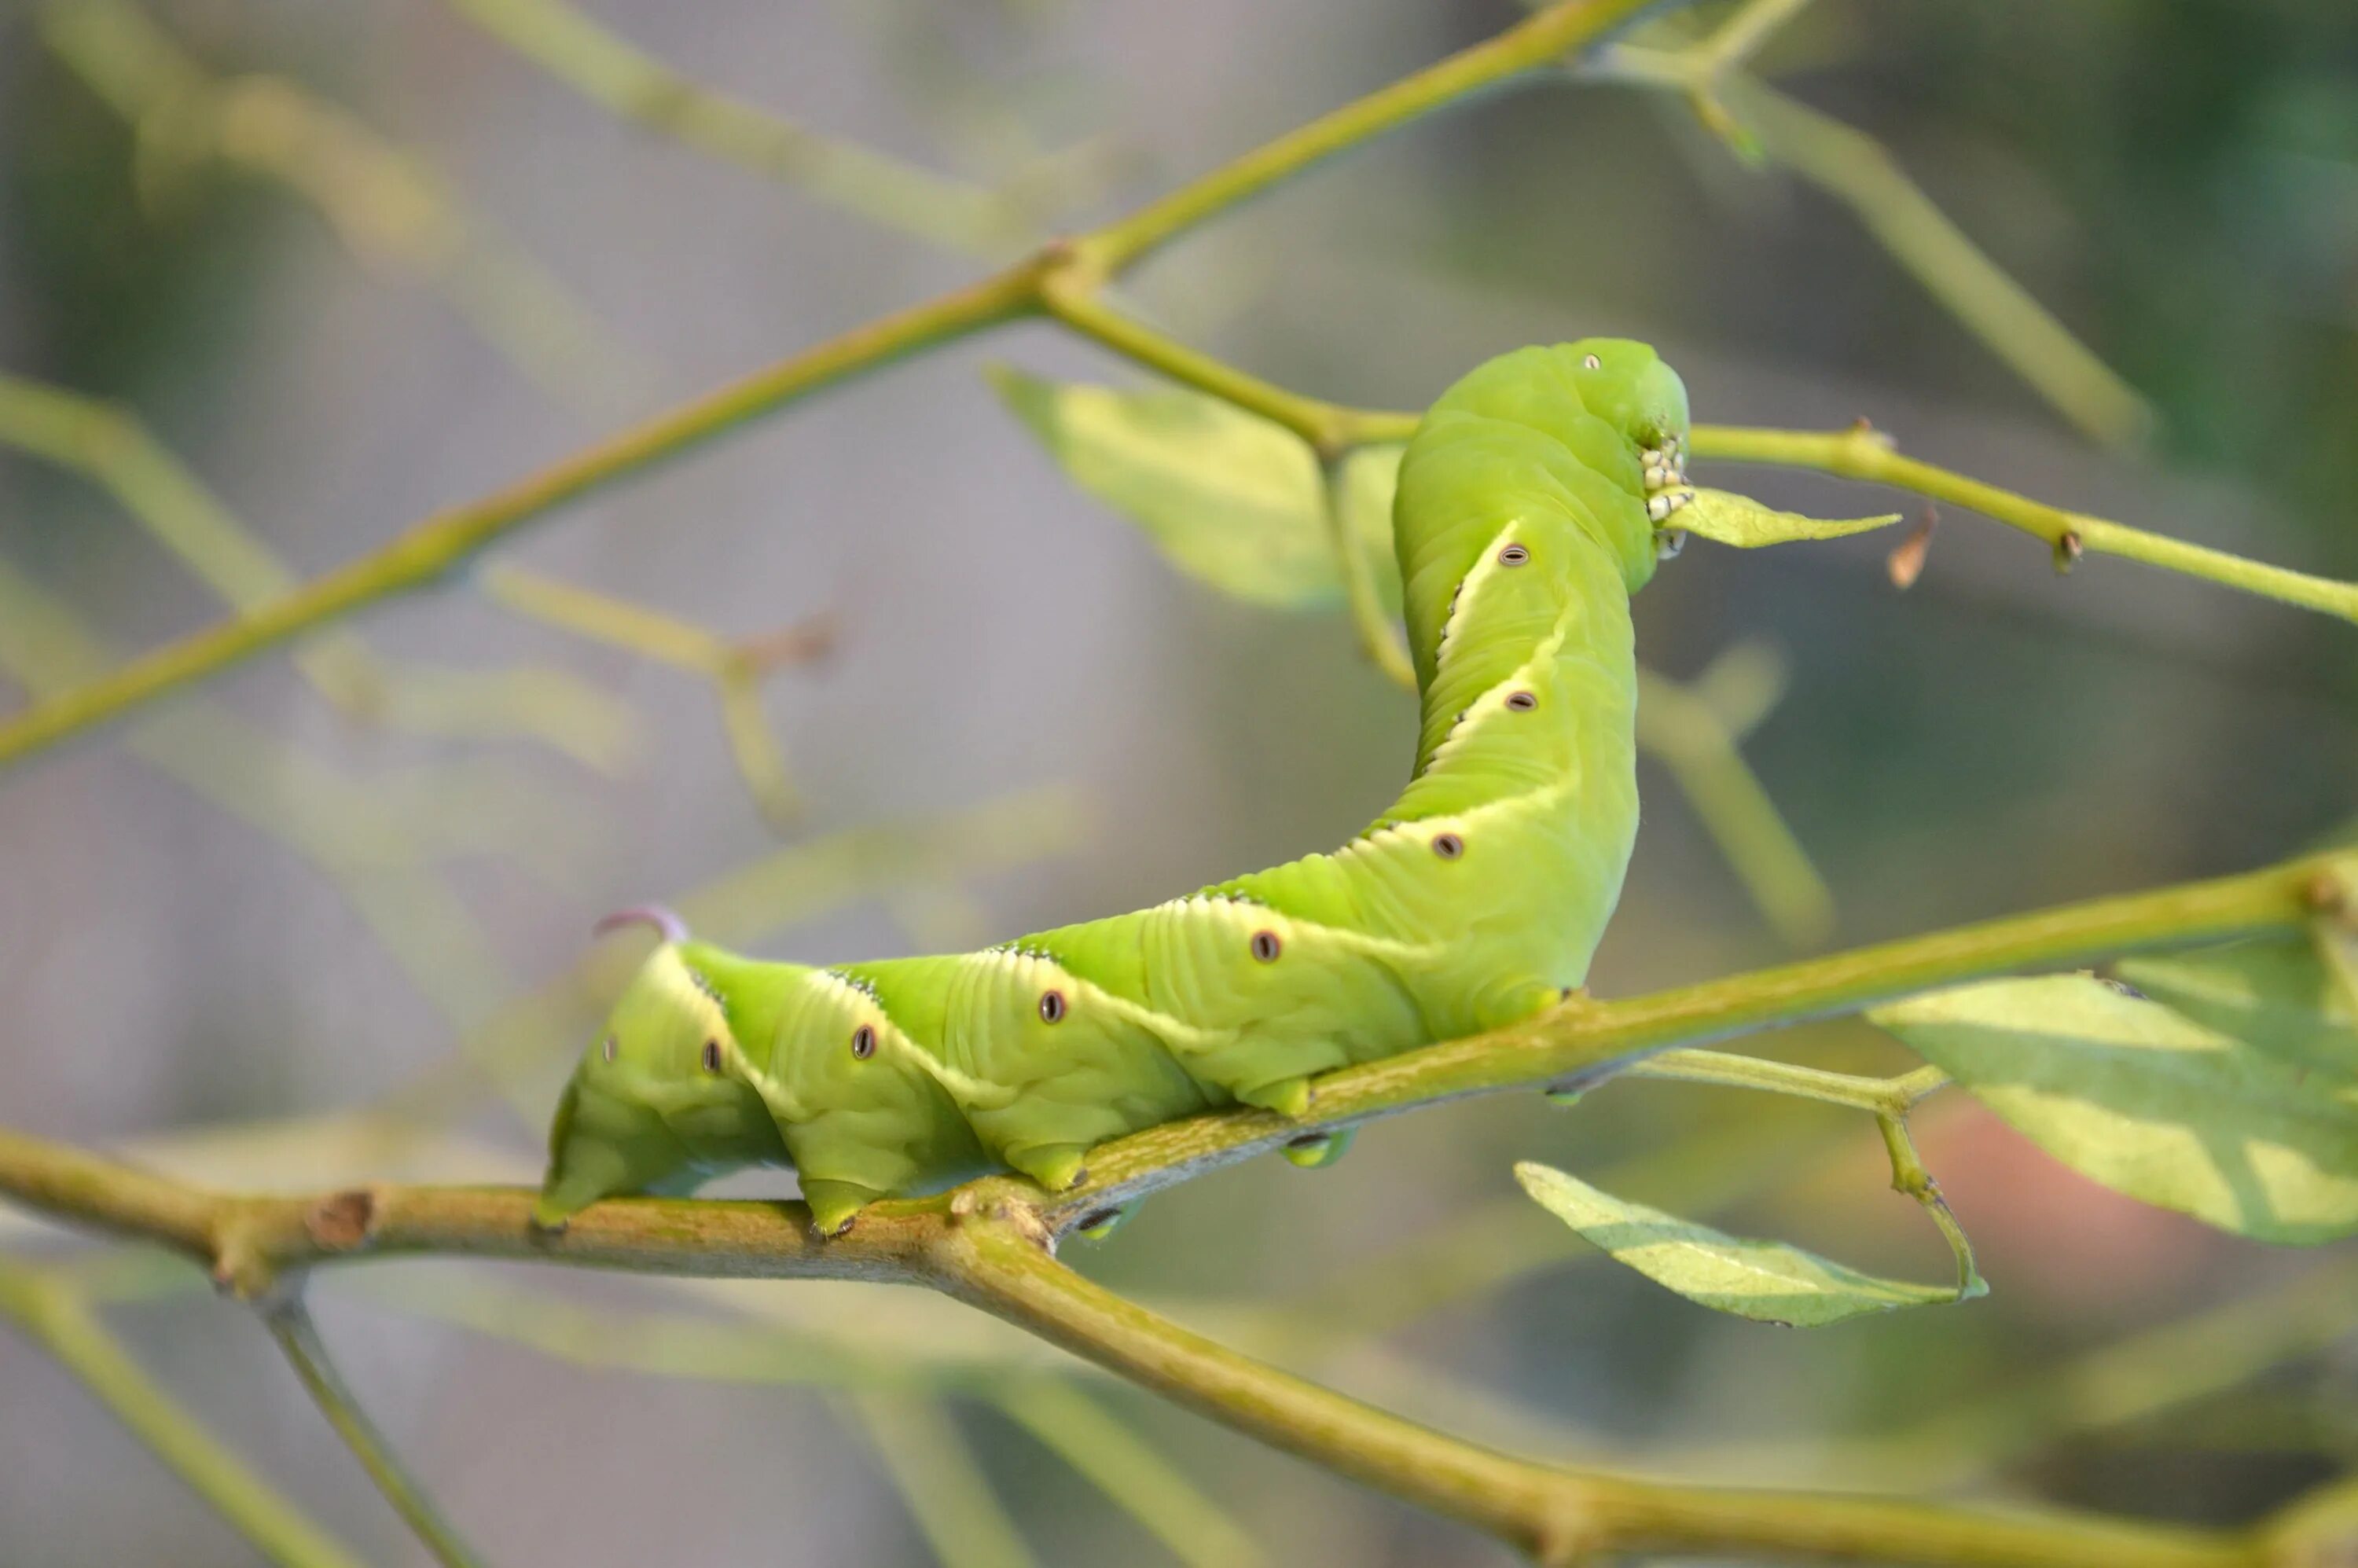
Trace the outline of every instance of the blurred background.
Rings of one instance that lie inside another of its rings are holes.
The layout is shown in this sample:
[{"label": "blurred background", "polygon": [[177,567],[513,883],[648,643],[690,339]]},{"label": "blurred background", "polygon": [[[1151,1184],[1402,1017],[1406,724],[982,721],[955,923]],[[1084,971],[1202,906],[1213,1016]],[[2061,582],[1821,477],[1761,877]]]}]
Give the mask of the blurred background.
[{"label": "blurred background", "polygon": [[[16,767],[0,783],[0,1122],[228,1184],[533,1177],[554,1088],[636,949],[587,935],[606,909],[657,897],[755,951],[821,961],[969,945],[1133,906],[1346,838],[1395,794],[1411,752],[1412,703],[1361,658],[1341,615],[1278,613],[1215,594],[1065,478],[990,389],[987,366],[1134,386],[1141,375],[1047,326],[1021,325],[840,387],[553,516],[465,576]],[[597,24],[689,80],[838,142],[748,168],[594,103],[601,36],[538,4],[323,7],[276,0],[18,0],[0,24],[0,712],[193,629],[729,377],[968,277],[1036,232],[1085,226],[1515,20],[1504,4],[997,1],[592,6]],[[1350,404],[1415,408],[1489,352],[1593,332],[1649,338],[1683,372],[1700,421],[1890,430],[1910,453],[2055,503],[2333,577],[2358,576],[2358,14],[2323,4],[1824,3],[1764,46],[1751,160],[1643,81],[1539,81],[1415,125],[1189,236],[1124,284],[1127,303],[1178,336],[1285,386]],[[1510,1160],[1548,1160],[1625,1196],[1929,1281],[1950,1266],[1862,1116],[1713,1087],[1629,1082],[1563,1109],[1519,1095],[1377,1124],[1332,1171],[1259,1160],[1157,1197],[1079,1266],[1200,1327],[1377,1402],[1505,1448],[1711,1479],[2039,1498],[2158,1518],[2239,1522],[2358,1461],[2357,1253],[2264,1249],[2095,1190],[1956,1098],[1925,1108],[1920,1143],[1980,1250],[1988,1299],[1802,1335],[1716,1317],[1599,1260],[1517,1191]],[[1757,556],[1694,546],[1639,602],[1639,656],[1671,680],[1706,680],[1808,862],[1758,896],[1664,766],[1649,762],[1646,830],[1592,986],[1611,996],[2063,899],[2249,867],[2342,834],[2352,812],[2358,667],[2346,625],[2109,560],[2059,577],[2038,540],[1952,514],[1904,595],[1886,572],[1888,535]],[[1111,1384],[959,1307],[876,1287],[655,1282],[438,1262],[337,1270],[313,1292],[322,1329],[371,1411],[494,1563],[1495,1563],[1503,1551]],[[154,1377],[365,1562],[423,1561],[250,1320],[193,1276],[3,1217],[9,1268],[61,1268]],[[0,1334],[0,1557],[16,1567],[254,1556],[27,1338]],[[1898,172],[2061,324],[2061,350],[1973,326],[1887,245]],[[1819,477],[1711,467],[1697,477],[1829,516],[1921,505]],[[1826,1066],[1898,1072],[1909,1059],[1859,1025],[1759,1043]]]}]

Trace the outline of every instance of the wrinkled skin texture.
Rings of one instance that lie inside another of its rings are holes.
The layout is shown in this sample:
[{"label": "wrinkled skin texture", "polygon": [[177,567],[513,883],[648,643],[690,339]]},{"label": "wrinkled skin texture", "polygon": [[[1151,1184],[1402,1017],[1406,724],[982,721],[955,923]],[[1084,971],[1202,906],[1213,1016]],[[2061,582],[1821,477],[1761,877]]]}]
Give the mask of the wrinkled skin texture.
[{"label": "wrinkled skin texture", "polygon": [[1658,525],[1684,498],[1685,391],[1646,344],[1591,340],[1505,354],[1469,373],[1428,411],[1403,458],[1394,521],[1408,633],[1423,697],[1415,774],[1399,801],[1352,843],[1138,912],[1044,932],[986,952],[815,968],[745,959],[699,943],[667,941],[650,959],[578,1068],[559,1108],[538,1218],[546,1226],[616,1192],[685,1191],[718,1170],[791,1162],[821,1230],[835,1232],[877,1197],[936,1190],[984,1171],[1011,1168],[1055,1190],[1073,1184],[1096,1143],[1212,1107],[1241,1103],[1304,1115],[1314,1074],[1520,1020],[1578,986],[1617,898],[1637,827],[1630,596],[1653,575]]}]

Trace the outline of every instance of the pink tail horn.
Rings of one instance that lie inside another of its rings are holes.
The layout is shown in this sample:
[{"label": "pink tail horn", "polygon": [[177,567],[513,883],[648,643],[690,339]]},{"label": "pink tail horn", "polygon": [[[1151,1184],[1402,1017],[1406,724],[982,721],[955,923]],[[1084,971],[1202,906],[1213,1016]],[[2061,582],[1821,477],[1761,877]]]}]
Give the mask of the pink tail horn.
[{"label": "pink tail horn", "polygon": [[633,925],[645,925],[656,930],[667,945],[685,942],[690,934],[679,914],[658,903],[626,908],[611,914],[600,920],[594,927],[593,935],[601,936],[618,929]]}]

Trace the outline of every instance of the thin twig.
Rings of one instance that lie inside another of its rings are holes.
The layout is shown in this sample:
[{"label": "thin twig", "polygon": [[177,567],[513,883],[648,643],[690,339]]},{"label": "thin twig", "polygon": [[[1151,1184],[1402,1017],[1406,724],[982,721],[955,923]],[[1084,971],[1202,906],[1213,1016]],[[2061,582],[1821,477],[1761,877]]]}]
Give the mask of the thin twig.
[{"label": "thin twig", "polygon": [[2041,539],[2057,554],[2110,554],[2358,622],[2358,586],[2257,562],[2042,503],[1900,454],[1882,433],[1864,427],[1819,432],[1699,425],[1692,431],[1691,449],[1695,459],[1797,467],[1898,488],[1969,510]]},{"label": "thin twig", "polygon": [[340,109],[285,79],[265,74],[214,78],[140,6],[126,0],[47,0],[37,24],[47,45],[133,128],[139,141],[135,171],[150,201],[168,192],[168,179],[208,159],[283,184],[314,208],[357,259],[380,273],[433,287],[545,393],[561,401],[613,408],[621,388],[642,374],[627,355],[608,342],[597,320],[551,273],[465,211],[432,170]]},{"label": "thin twig", "polygon": [[481,1568],[481,1560],[463,1542],[369,1418],[338,1371],[319,1338],[297,1288],[271,1305],[264,1314],[273,1336],[310,1396],[388,1501],[443,1568]]},{"label": "thin twig", "polygon": [[842,1401],[866,1436],[892,1484],[912,1515],[942,1568],[1032,1568],[1036,1561],[976,1460],[975,1454],[940,1401],[914,1392],[860,1392],[844,1396]]},{"label": "thin twig", "polygon": [[1751,0],[1705,38],[1675,49],[1623,44],[1600,53],[1588,74],[1682,94],[1703,124],[1752,164],[1774,158],[1850,208],[1872,237],[1972,334],[2061,413],[2093,438],[2115,446],[2132,442],[2150,427],[2154,415],[2143,398],[1977,246],[1912,180],[1878,140],[1747,76],[1740,67],[1770,36],[1801,10],[1807,0]]},{"label": "thin twig", "polygon": [[142,1369],[81,1297],[47,1271],[0,1261],[0,1319],[10,1323],[70,1372],[139,1440],[265,1557],[285,1568],[364,1568],[361,1561],[245,1465]]},{"label": "thin twig", "polygon": [[140,657],[113,673],[0,724],[0,765],[20,759],[379,600],[427,586],[534,519],[589,492],[683,454],[719,435],[828,385],[1046,308],[1051,288],[1063,287],[1066,309],[1077,288],[1098,285],[1185,230],[1325,158],[1486,86],[1525,73],[1610,30],[1641,8],[1646,0],[1565,0],[1518,26],[1256,149],[1104,229],[1062,243],[972,284],[860,327],[623,432],[494,494],[427,518],[379,550],[238,617]]},{"label": "thin twig", "polygon": [[[245,611],[296,590],[301,581],[265,543],[132,414],[103,401],[0,372],[0,446],[9,446],[82,475],[112,495],[138,524],[233,609]],[[443,670],[388,663],[352,631],[330,627],[294,649],[293,663],[330,703],[356,720],[454,737],[518,734],[539,740],[597,770],[611,772],[630,746],[633,715],[605,693],[557,669]]]},{"label": "thin twig", "polygon": [[1131,1515],[1182,1562],[1195,1568],[1250,1568],[1263,1558],[1255,1543],[1229,1513],[1192,1484],[1128,1423],[1072,1379],[1033,1378],[1011,1384],[993,1397],[1000,1410]]},{"label": "thin twig", "polygon": [[1701,1049],[1678,1049],[1660,1052],[1630,1065],[1628,1076],[1754,1089],[1871,1111],[1882,1116],[1900,1116],[1949,1082],[1946,1074],[1930,1065],[1894,1077],[1870,1077],[1762,1058]]},{"label": "thin twig", "polygon": [[562,0],[445,0],[454,10],[606,111],[722,161],[794,185],[882,224],[937,245],[970,254],[1004,256],[1030,238],[1031,215],[1010,195],[940,174],[849,141],[831,137],[700,84],[663,64]]},{"label": "thin twig", "polygon": [[1833,894],[1761,781],[1743,757],[1736,730],[1701,693],[1642,666],[1638,672],[1637,739],[1640,750],[1663,764],[1759,910],[1778,934],[1798,948],[1821,945],[1833,932],[1835,918]]}]

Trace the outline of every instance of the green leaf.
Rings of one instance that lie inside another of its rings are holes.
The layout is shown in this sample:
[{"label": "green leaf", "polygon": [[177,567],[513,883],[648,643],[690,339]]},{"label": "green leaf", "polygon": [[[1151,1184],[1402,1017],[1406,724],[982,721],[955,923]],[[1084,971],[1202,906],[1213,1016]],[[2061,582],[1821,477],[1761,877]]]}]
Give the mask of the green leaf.
[{"label": "green leaf", "polygon": [[1516,1176],[1531,1197],[1589,1241],[1649,1278],[1699,1304],[1750,1319],[1799,1326],[1822,1326],[1866,1313],[1953,1302],[1961,1298],[1957,1290],[1874,1277],[1783,1243],[1730,1236],[1606,1194],[1562,1171],[1527,1161],[1515,1166]]},{"label": "green leaf", "polygon": [[2358,1231],[2358,1084],[2309,1073],[2171,1010],[2083,974],[1996,981],[1939,991],[1872,1011],[1867,1016],[1932,1062],[2057,1159],[2116,1191],[2255,1238],[2303,1244]]},{"label": "green leaf", "polygon": [[2114,967],[2124,981],[2201,1025],[2233,1036],[2284,1061],[2358,1079],[2358,1031],[2343,983],[2327,965],[2317,942],[2304,935],[2255,939],[2192,951],[2123,959]]},{"label": "green leaf", "polygon": [[[1131,391],[1040,380],[1002,365],[988,371],[995,389],[1079,487],[1140,525],[1174,565],[1236,598],[1283,609],[1325,608],[1341,602],[1342,583],[1326,523],[1325,484],[1311,447],[1286,428],[1215,398],[1177,387]],[[1389,502],[1384,507],[1384,554],[1390,558]],[[1371,466],[1361,484],[1373,485],[1379,477]]]},{"label": "green leaf", "polygon": [[1901,521],[1898,514],[1848,520],[1820,520],[1771,509],[1744,495],[1713,490],[1696,489],[1691,501],[1661,525],[1666,529],[1682,529],[1702,538],[1741,548],[1754,548],[1796,541],[1828,539],[1880,528]]}]

